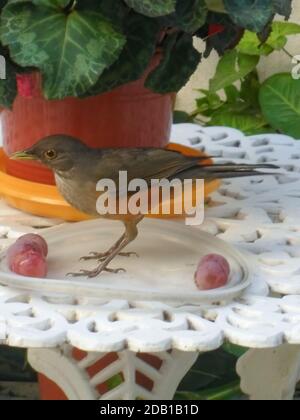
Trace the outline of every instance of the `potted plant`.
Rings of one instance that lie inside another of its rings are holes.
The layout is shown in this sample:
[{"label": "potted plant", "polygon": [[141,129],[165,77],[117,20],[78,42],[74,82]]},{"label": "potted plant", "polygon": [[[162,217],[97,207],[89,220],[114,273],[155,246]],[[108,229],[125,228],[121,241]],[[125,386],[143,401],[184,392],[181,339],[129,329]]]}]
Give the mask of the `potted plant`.
[{"label": "potted plant", "polygon": [[[168,140],[174,94],[188,81],[203,56],[207,57],[214,47],[221,54],[236,45],[246,28],[258,33],[262,42],[268,37],[270,24],[276,12],[289,17],[292,0],[60,0],[0,0],[1,21],[0,26],[1,35],[0,54],[6,59],[6,80],[0,80],[0,105],[6,108],[2,113],[2,131],[6,155],[31,145],[44,136],[60,132],[79,137],[92,146],[163,146]],[[24,163],[8,162],[8,172],[19,177],[47,183],[51,182],[51,176],[45,169]],[[203,55],[193,47],[193,35],[205,39],[207,47]]]}]

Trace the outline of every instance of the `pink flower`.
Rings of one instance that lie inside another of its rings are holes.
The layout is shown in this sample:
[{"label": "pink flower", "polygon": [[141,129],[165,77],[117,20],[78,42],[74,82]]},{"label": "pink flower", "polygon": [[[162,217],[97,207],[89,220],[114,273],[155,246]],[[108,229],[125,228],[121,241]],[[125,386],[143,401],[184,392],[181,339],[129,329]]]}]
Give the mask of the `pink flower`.
[{"label": "pink flower", "polygon": [[225,26],[220,24],[210,24],[209,27],[209,36],[213,36],[223,32],[225,30]]}]

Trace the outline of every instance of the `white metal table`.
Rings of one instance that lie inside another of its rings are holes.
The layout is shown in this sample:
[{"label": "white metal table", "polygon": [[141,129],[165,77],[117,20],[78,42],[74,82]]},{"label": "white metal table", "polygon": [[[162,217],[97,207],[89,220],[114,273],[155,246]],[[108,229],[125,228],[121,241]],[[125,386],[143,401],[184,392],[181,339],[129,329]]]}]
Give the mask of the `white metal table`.
[{"label": "white metal table", "polygon": [[[255,255],[256,268],[261,273],[242,297],[226,306],[172,307],[159,302],[128,302],[123,300],[103,301],[97,299],[54,296],[50,299],[37,294],[27,293],[0,286],[0,343],[27,348],[31,365],[56,383],[70,399],[172,399],[178,385],[200,353],[217,349],[225,340],[251,349],[239,360],[237,368],[244,392],[254,399],[292,399],[300,374],[300,143],[283,135],[263,135],[246,137],[239,131],[222,127],[202,128],[196,125],[182,124],[173,127],[172,141],[203,150],[226,161],[233,159],[237,162],[275,162],[282,167],[282,175],[225,181],[220,189],[212,195],[205,222],[201,228]],[[53,226],[63,222],[35,217],[10,208],[4,202],[0,202],[0,247],[5,247],[22,234]],[[115,388],[99,392],[99,385],[122,372],[122,382]],[[93,368],[110,352],[116,353],[110,364],[96,374],[91,374]],[[148,379],[149,387],[144,387],[137,379],[137,372]],[[151,363],[147,357],[141,357],[141,353],[153,354],[159,363]],[[74,356],[73,347],[85,351],[80,358]]]}]

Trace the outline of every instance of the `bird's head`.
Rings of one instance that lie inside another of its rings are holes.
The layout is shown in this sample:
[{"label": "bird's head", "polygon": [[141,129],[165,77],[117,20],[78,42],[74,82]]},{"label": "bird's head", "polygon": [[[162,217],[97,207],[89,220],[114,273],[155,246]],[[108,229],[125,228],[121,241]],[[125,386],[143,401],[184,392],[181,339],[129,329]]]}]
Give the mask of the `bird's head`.
[{"label": "bird's head", "polygon": [[68,171],[73,167],[75,162],[82,157],[83,153],[86,153],[89,149],[85,144],[78,139],[63,135],[57,135],[53,136],[50,136],[43,139],[38,142],[33,146],[23,151],[17,152],[10,156],[11,159],[20,160],[36,160],[40,162],[53,170],[61,172]]}]

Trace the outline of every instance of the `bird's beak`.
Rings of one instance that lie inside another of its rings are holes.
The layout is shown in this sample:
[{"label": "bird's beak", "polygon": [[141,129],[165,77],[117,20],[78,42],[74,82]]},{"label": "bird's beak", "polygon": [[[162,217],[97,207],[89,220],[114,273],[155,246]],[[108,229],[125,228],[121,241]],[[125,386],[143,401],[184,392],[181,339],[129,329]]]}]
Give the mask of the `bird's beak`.
[{"label": "bird's beak", "polygon": [[10,156],[10,159],[15,160],[37,160],[37,158],[34,154],[27,150],[23,150],[25,151],[20,151],[15,153]]}]

